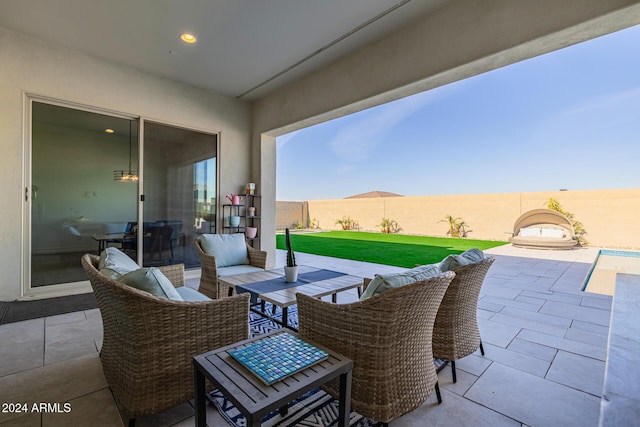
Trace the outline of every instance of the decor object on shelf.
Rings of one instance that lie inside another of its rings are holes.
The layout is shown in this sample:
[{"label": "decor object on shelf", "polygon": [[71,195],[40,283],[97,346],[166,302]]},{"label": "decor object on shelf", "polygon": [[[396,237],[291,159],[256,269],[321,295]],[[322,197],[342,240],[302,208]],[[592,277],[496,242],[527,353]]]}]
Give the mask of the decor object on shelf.
[{"label": "decor object on shelf", "polygon": [[258,231],[257,227],[246,227],[245,230],[245,234],[246,238],[252,239],[256,237],[257,235],[257,231]]},{"label": "decor object on shelf", "polygon": [[295,259],[295,255],[292,249],[290,238],[290,233],[288,227],[285,231],[286,237],[286,243],[287,253],[286,266],[284,267],[285,273],[285,281],[288,283],[296,282],[298,274],[298,268]]},{"label": "decor object on shelf", "polygon": [[249,217],[253,217],[256,216],[256,208],[254,207],[248,207],[248,215]]},{"label": "decor object on shelf", "polygon": [[247,183],[245,191],[245,194],[249,195],[253,195],[255,192],[255,183]]},{"label": "decor object on shelf", "polygon": [[229,193],[231,194],[227,194],[226,196],[230,201],[232,205],[240,205],[241,203],[241,196],[238,195],[233,193]]},{"label": "decor object on shelf", "polygon": [[137,182],[139,178],[136,171],[132,171],[131,163],[132,161],[132,122],[130,119],[129,124],[129,165],[128,170],[114,170],[114,180],[124,182]]},{"label": "decor object on shelf", "polygon": [[239,227],[240,223],[240,216],[239,216],[231,215],[233,216],[229,216],[229,226],[232,227]]}]

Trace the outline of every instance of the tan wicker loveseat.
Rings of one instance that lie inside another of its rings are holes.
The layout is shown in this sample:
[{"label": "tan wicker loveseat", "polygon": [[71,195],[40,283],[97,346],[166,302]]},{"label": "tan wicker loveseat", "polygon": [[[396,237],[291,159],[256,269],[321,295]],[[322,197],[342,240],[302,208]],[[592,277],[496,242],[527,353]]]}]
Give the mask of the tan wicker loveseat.
[{"label": "tan wicker loveseat", "polygon": [[[220,235],[203,235],[195,240],[194,244],[200,257],[201,266],[200,291],[211,298],[223,298],[230,295],[229,288],[222,289],[218,282],[218,277],[228,276],[262,270],[266,268],[267,255],[266,251],[261,251],[250,246],[244,239],[244,234],[240,233]],[[211,252],[206,250],[204,247],[203,239],[208,239],[212,242],[209,246],[217,245],[218,252],[228,252],[228,247],[233,250],[238,248],[239,241],[243,250],[246,248],[245,258],[248,260],[241,264],[228,264],[228,262],[223,262]]]},{"label": "tan wicker loveseat", "polygon": [[[383,292],[366,299],[348,304],[334,304],[301,294],[297,294],[300,337],[309,339],[334,350],[354,360],[352,379],[352,409],[365,416],[386,423],[421,406],[434,389],[441,402],[432,350],[432,332],[436,314],[443,296],[455,273],[448,272],[427,279]],[[339,383],[335,381],[324,387],[333,397],[338,397]]]},{"label": "tan wicker loveseat", "polygon": [[[245,294],[226,299],[195,302],[175,301],[161,298],[108,278],[98,270],[99,256],[86,254],[82,258],[82,265],[89,278],[101,313],[104,333],[100,356],[107,381],[118,404],[132,418],[160,412],[193,398],[193,356],[248,338],[249,328],[249,295]],[[184,286],[183,265],[158,267],[175,287]]]}]

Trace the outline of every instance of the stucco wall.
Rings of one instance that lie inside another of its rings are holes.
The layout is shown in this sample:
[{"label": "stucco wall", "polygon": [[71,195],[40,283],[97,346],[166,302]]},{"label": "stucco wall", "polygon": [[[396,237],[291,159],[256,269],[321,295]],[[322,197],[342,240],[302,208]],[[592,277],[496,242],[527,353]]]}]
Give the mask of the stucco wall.
[{"label": "stucco wall", "polygon": [[623,189],[618,190],[597,190],[483,194],[349,199],[313,200],[308,201],[309,218],[316,218],[321,229],[341,229],[335,222],[345,216],[350,217],[358,223],[361,230],[381,231],[379,225],[384,217],[397,221],[403,233],[438,236],[444,236],[448,229],[447,224],[441,221],[448,215],[462,218],[472,231],[468,237],[491,240],[508,240],[516,219],[523,213],[531,209],[544,208],[549,198],[556,198],[565,210],[574,214],[576,219],[583,223],[588,233],[586,237],[592,246],[640,249],[640,227],[636,226],[640,213],[640,189]]},{"label": "stucco wall", "polygon": [[299,223],[306,227],[307,227],[309,223],[308,202],[282,201],[276,201],[276,229],[278,230],[295,227],[295,225]]},{"label": "stucco wall", "polygon": [[240,191],[250,179],[250,109],[247,103],[124,67],[108,63],[87,55],[0,29],[0,129],[2,133],[0,140],[0,160],[2,167],[0,178],[0,256],[3,261],[0,271],[0,300],[12,300],[21,297],[23,279],[22,258],[25,247],[23,243],[23,218],[29,207],[24,201],[24,188],[28,183],[24,176],[24,128],[25,94],[31,94],[143,117],[157,121],[212,132],[221,132],[220,146],[219,181],[221,194]]}]

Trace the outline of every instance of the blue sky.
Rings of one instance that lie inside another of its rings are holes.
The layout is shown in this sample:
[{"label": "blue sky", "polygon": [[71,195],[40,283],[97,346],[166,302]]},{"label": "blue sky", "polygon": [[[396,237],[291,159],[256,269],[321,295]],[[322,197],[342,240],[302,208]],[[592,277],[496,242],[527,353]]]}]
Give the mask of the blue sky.
[{"label": "blue sky", "polygon": [[545,191],[563,188],[571,190],[629,188],[640,188],[640,25],[380,106],[284,135],[277,139],[277,200],[307,200],[341,198],[374,190],[387,191],[409,196]]}]

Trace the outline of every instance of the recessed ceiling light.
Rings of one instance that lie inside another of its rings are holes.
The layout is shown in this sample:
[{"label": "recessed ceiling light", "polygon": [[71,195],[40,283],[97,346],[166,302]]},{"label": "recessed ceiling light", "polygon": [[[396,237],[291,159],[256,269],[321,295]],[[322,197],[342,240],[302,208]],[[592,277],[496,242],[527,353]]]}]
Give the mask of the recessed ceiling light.
[{"label": "recessed ceiling light", "polygon": [[109,133],[114,133],[114,130],[109,128],[108,128],[104,130],[106,131],[104,132]]},{"label": "recessed ceiling light", "polygon": [[189,33],[182,33],[180,37],[184,42],[189,43],[195,43],[196,41],[196,37],[193,35]]}]

